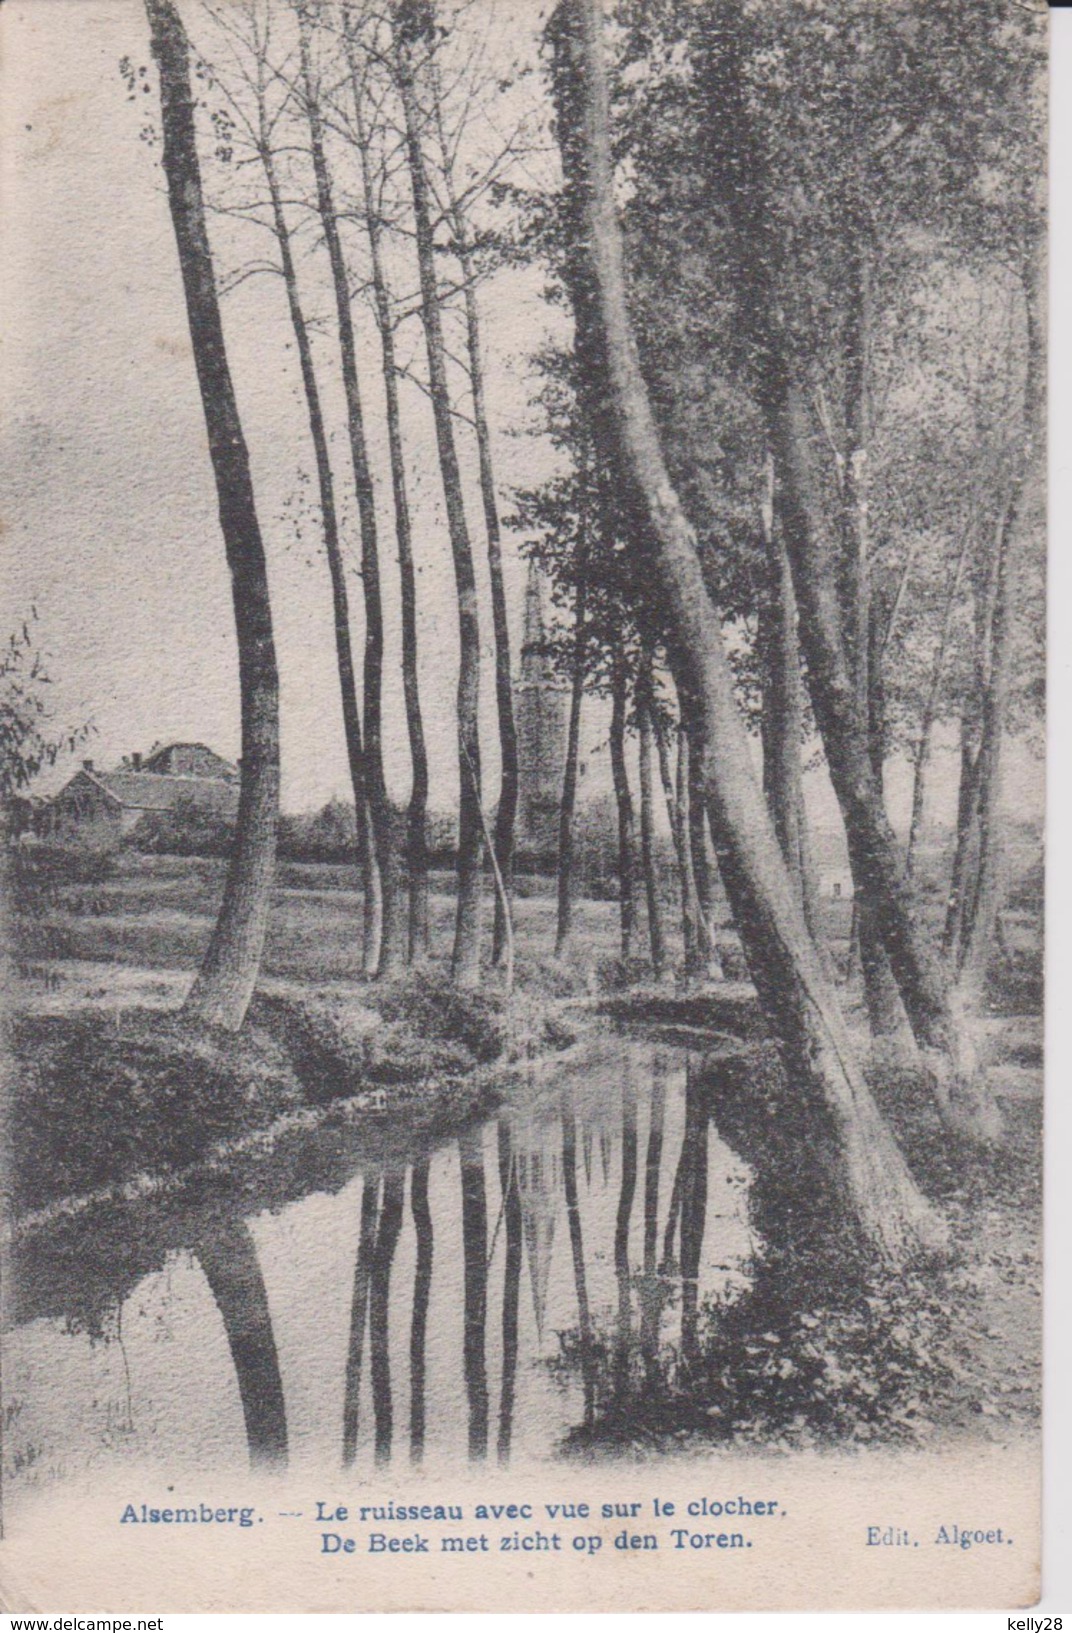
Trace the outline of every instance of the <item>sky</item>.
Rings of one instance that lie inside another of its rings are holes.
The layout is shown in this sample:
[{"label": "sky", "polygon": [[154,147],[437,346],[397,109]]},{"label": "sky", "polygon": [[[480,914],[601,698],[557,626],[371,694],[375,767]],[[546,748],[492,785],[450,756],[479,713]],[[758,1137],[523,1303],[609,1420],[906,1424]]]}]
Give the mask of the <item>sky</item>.
[{"label": "sky", "polygon": [[[7,410],[0,445],[0,522],[3,528],[2,629],[15,628],[32,605],[51,680],[56,727],[93,723],[93,739],[41,784],[46,792],[62,784],[83,753],[105,767],[158,741],[198,739],[233,757],[240,746],[235,647],[229,588],[175,250],[156,149],[138,138],[145,118],[159,118],[154,90],[130,103],[119,61],[150,62],[141,0],[7,0],[0,14],[6,92],[0,127],[0,184],[6,229],[0,283],[5,325],[0,381]],[[223,302],[226,333],[267,547],[281,679],[283,802],[287,809],[312,809],[348,787],[334,654],[328,574],[307,525],[298,539],[292,522],[300,472],[314,468],[281,281],[255,277]],[[457,671],[457,625],[430,406],[416,385],[401,383],[418,567],[422,697],[432,760],[433,804],[446,809],[456,793],[453,697]],[[502,493],[554,469],[554,453],[539,437],[517,433],[530,420],[531,354],[564,320],[545,305],[537,272],[508,269],[481,289],[493,449]],[[393,526],[375,330],[368,309],[356,301],[361,369],[383,540],[390,544]],[[481,724],[489,787],[497,774],[490,615],[471,431],[459,426],[479,569],[485,664]],[[404,799],[409,777],[398,668],[397,591],[387,567],[387,751],[392,792]],[[497,0],[488,10],[490,52],[534,54],[542,12],[533,0]],[[329,326],[316,339],[341,486],[345,440]],[[588,712],[589,794],[606,790],[605,719],[597,706]],[[505,563],[515,653],[520,632],[524,571],[516,537],[506,536]],[[928,815],[948,820],[952,743],[944,738],[935,756]],[[313,316],[328,310],[322,255],[307,247],[301,269]],[[837,823],[836,808],[824,771],[808,776],[809,800],[819,825]],[[908,768],[893,763],[888,777],[895,821],[907,820]],[[1010,778],[1018,804],[1041,775],[1027,756],[1016,753]],[[237,264],[246,252],[217,219],[211,228],[222,265]],[[413,320],[401,333],[403,355],[419,358],[421,332]],[[359,589],[354,574],[354,649],[362,639]]]},{"label": "sky", "polygon": [[[36,606],[57,723],[95,725],[90,752],[102,766],[159,740],[193,738],[234,756],[239,740],[235,646],[228,581],[172,231],[155,151],[138,139],[144,117],[158,115],[154,95],[130,105],[118,63],[150,61],[143,8],[135,0],[18,0],[1,15],[5,75],[2,180],[6,228],[2,292],[7,334],[2,367],[7,416],[2,445],[5,629]],[[264,277],[246,282],[224,301],[225,328],[267,547],[280,667],[284,805],[307,809],[348,788],[326,567],[307,526],[299,541],[291,524],[299,472],[314,469],[281,281]],[[456,782],[451,720],[457,665],[452,579],[429,405],[418,388],[403,381],[402,400],[418,563],[422,695],[433,759],[433,784],[447,805]],[[528,354],[542,339],[548,319],[537,275],[506,273],[482,289],[495,464],[504,491],[549,466],[550,450],[507,431],[527,420]],[[369,312],[356,302],[361,367],[383,542],[391,545],[393,524],[375,332]],[[389,774],[399,795],[408,779],[397,653],[400,640],[396,583],[387,565]],[[487,679],[483,699],[489,770],[495,771],[491,630],[479,501],[471,484],[470,520],[480,570]],[[316,341],[341,488],[345,488],[345,436],[329,333]],[[515,645],[520,633],[524,567],[511,537],[505,561]],[[364,637],[356,570],[352,588],[355,651]],[[421,333],[413,321],[402,333],[401,356],[417,353]],[[471,432],[461,427],[462,462],[475,469]],[[309,282],[312,314],[324,291]]]}]

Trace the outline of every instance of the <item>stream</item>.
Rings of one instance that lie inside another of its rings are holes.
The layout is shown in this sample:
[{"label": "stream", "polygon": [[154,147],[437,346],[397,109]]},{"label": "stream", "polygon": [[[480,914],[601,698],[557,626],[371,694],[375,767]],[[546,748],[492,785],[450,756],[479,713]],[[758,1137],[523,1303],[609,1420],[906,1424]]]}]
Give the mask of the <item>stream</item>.
[{"label": "stream", "polygon": [[457,1136],[409,1141],[400,1127],[372,1140],[337,1121],[296,1133],[257,1160],[169,1196],[95,1207],[17,1240],[11,1254],[14,1285],[4,1350],[5,1476],[8,1494],[120,1472],[123,1465],[175,1474],[271,1464],[311,1472],[419,1462],[431,1470],[469,1458],[541,1460],[559,1456],[566,1437],[592,1420],[595,1368],[636,1365],[668,1346],[686,1346],[704,1300],[746,1287],[753,1247],[748,1217],[749,1170],[718,1136],[684,1048],[611,1030],[569,1060],[509,1075],[499,1111]]}]

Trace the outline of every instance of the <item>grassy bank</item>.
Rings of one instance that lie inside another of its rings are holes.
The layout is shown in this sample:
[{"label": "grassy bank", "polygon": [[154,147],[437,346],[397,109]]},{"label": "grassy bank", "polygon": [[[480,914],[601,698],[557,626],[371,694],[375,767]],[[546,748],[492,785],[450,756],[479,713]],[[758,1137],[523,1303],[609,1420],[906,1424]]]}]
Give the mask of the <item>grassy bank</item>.
[{"label": "grassy bank", "polygon": [[410,1129],[435,1120],[463,1121],[494,1103],[493,1069],[566,1047],[576,1035],[553,1003],[535,995],[461,991],[425,970],[383,987],[365,988],[358,999],[322,999],[259,995],[239,1035],[193,1027],[178,1012],[139,1007],[19,1016],[9,1026],[9,1148],[13,1154],[8,1188],[16,1214],[133,1179],[188,1168],[230,1142],[295,1113],[361,1097],[363,1115],[375,1122],[404,1113]]}]

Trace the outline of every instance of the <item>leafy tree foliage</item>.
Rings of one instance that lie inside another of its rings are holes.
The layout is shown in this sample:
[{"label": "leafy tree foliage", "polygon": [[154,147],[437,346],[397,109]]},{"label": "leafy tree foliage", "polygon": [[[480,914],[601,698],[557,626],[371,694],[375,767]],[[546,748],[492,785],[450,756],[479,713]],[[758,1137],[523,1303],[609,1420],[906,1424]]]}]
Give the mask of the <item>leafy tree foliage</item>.
[{"label": "leafy tree foliage", "polygon": [[14,802],[24,796],[39,773],[55,764],[61,754],[71,752],[92,732],[89,724],[65,730],[57,729],[49,701],[49,688],[52,683],[34,635],[36,611],[32,609],[29,617],[10,635],[0,658],[0,807],[10,821]]}]

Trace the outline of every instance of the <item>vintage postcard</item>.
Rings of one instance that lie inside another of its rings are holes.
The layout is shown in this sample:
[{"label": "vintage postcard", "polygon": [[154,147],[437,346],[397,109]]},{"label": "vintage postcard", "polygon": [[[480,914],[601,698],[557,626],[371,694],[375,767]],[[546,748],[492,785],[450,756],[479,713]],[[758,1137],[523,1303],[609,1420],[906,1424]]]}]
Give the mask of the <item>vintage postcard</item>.
[{"label": "vintage postcard", "polygon": [[1031,1606],[1039,1594],[1046,309],[1047,10],[1021,0],[7,0],[0,14],[3,358],[0,864],[3,902],[2,1608],[29,1612],[971,1608]]}]

